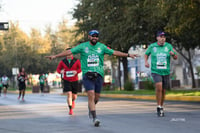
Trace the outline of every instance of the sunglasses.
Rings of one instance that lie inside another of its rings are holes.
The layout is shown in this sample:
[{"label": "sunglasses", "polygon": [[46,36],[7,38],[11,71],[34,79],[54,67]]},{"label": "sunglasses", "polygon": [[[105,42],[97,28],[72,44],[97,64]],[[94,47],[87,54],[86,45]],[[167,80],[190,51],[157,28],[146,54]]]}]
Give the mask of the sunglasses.
[{"label": "sunglasses", "polygon": [[93,37],[100,37],[96,34],[92,34],[94,35],[90,35]]}]

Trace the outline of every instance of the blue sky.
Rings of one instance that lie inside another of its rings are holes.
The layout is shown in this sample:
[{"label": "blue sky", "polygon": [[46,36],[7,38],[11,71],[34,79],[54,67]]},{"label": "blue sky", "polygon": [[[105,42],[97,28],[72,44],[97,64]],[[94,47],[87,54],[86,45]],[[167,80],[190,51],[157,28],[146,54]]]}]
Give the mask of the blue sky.
[{"label": "blue sky", "polygon": [[72,8],[74,8],[78,1],[76,0],[0,0],[0,2],[2,6],[2,8],[0,12],[0,21],[6,21],[19,22],[19,25],[21,29],[27,33],[29,33],[31,28],[35,28],[40,30],[42,33],[44,30],[46,25],[52,24],[51,25],[53,29],[54,29],[60,21],[64,18],[65,18],[70,21],[68,25],[73,25],[75,21],[76,20],[72,20],[72,17],[70,13],[69,15],[69,11],[72,11]]}]

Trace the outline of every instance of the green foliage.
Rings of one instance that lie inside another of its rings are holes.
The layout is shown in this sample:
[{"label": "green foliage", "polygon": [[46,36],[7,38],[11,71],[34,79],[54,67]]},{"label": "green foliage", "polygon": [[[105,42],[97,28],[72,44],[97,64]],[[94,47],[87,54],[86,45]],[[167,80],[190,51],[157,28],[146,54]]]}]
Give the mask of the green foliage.
[{"label": "green foliage", "polygon": [[[128,91],[120,90],[122,91],[116,90],[118,91],[102,91],[102,94],[125,94],[140,95],[155,95],[155,90],[142,90]],[[166,90],[166,95],[169,96],[200,96],[200,91],[196,90]]]},{"label": "green foliage", "polygon": [[109,91],[111,89],[111,85],[104,85],[102,90],[105,91]]},{"label": "green foliage", "polygon": [[124,85],[124,90],[127,91],[133,91],[135,87],[133,82],[131,80],[127,80]]},{"label": "green foliage", "polygon": [[[8,75],[10,78],[12,75],[12,68],[15,67],[24,67],[26,72],[29,74],[30,73],[34,74],[43,73],[55,72],[56,68],[58,64],[61,59],[58,59],[51,61],[45,58],[45,56],[57,53],[63,51],[65,48],[65,46],[53,47],[56,46],[52,44],[58,44],[58,40],[57,40],[50,35],[55,34],[49,31],[51,31],[50,29],[43,38],[41,34],[38,30],[34,29],[33,28],[30,34],[30,37],[20,30],[19,27],[11,22],[9,31],[4,32],[0,37],[0,71],[0,77],[4,74]],[[62,33],[59,33],[58,37],[62,36]],[[59,43],[60,43],[65,40],[60,40]],[[68,40],[71,40],[69,36]],[[65,35],[67,34],[65,31]]]},{"label": "green foliage", "polygon": [[145,89],[150,90],[155,90],[155,88],[154,83],[150,80],[146,80],[148,81],[144,82],[144,85]]},{"label": "green foliage", "polygon": [[[130,47],[137,44],[149,44],[155,41],[155,35],[156,31],[160,30],[164,30],[168,32],[170,36],[168,41],[172,41],[178,51],[186,60],[190,66],[190,68],[193,68],[192,65],[189,50],[199,47],[200,37],[199,38],[200,30],[200,25],[199,27],[200,19],[200,0],[184,0],[180,1],[164,0],[104,0],[97,1],[91,0],[80,0],[80,2],[74,10],[73,13],[73,17],[78,20],[77,25],[79,28],[77,33],[84,34],[84,40],[87,39],[87,32],[92,29],[96,29],[100,30],[100,38],[104,43],[108,45],[112,48],[120,51],[127,52]],[[188,53],[188,58],[183,52],[184,48]],[[123,61],[124,71],[125,69],[127,61]],[[192,80],[194,80],[193,71],[191,70]],[[125,71],[125,80],[128,76]]]}]

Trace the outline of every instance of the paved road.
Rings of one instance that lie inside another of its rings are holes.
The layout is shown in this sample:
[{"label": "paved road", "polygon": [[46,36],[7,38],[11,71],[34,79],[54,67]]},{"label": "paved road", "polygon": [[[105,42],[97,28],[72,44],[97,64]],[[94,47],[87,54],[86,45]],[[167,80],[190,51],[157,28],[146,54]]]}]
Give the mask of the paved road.
[{"label": "paved road", "polygon": [[102,123],[100,127],[94,127],[91,121],[88,117],[87,106],[87,97],[79,97],[76,103],[73,116],[69,116],[65,101],[66,101],[66,97],[55,94],[51,94],[43,96],[36,94],[30,94],[26,95],[25,103],[17,100],[17,94],[9,94],[6,98],[0,96],[0,133],[95,133],[163,133],[200,133],[200,103],[178,102],[167,102],[165,106],[166,116],[162,118],[157,117],[155,113],[155,101],[124,100],[116,99],[101,99],[101,102],[97,105],[97,109],[98,116]]}]

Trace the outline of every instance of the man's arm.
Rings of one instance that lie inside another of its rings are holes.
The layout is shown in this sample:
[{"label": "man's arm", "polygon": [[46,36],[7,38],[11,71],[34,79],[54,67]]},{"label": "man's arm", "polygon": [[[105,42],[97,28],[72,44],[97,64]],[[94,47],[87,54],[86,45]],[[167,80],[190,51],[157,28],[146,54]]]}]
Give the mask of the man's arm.
[{"label": "man's arm", "polygon": [[62,69],[63,69],[62,62],[63,61],[60,61],[57,67],[56,71],[60,74]]},{"label": "man's arm", "polygon": [[60,57],[64,57],[68,55],[71,55],[72,54],[71,50],[68,50],[64,51],[60,53],[55,55],[45,56],[45,57],[50,59],[50,60]]},{"label": "man's arm", "polygon": [[139,57],[138,56],[137,54],[131,54],[125,53],[118,51],[114,51],[113,55],[123,57],[130,57],[134,59],[135,57]]},{"label": "man's arm", "polygon": [[175,52],[170,51],[170,54],[173,58],[175,61],[178,57],[176,53],[175,55]]},{"label": "man's arm", "polygon": [[144,58],[145,60],[145,67],[149,68],[148,58],[149,56],[145,54]]}]

